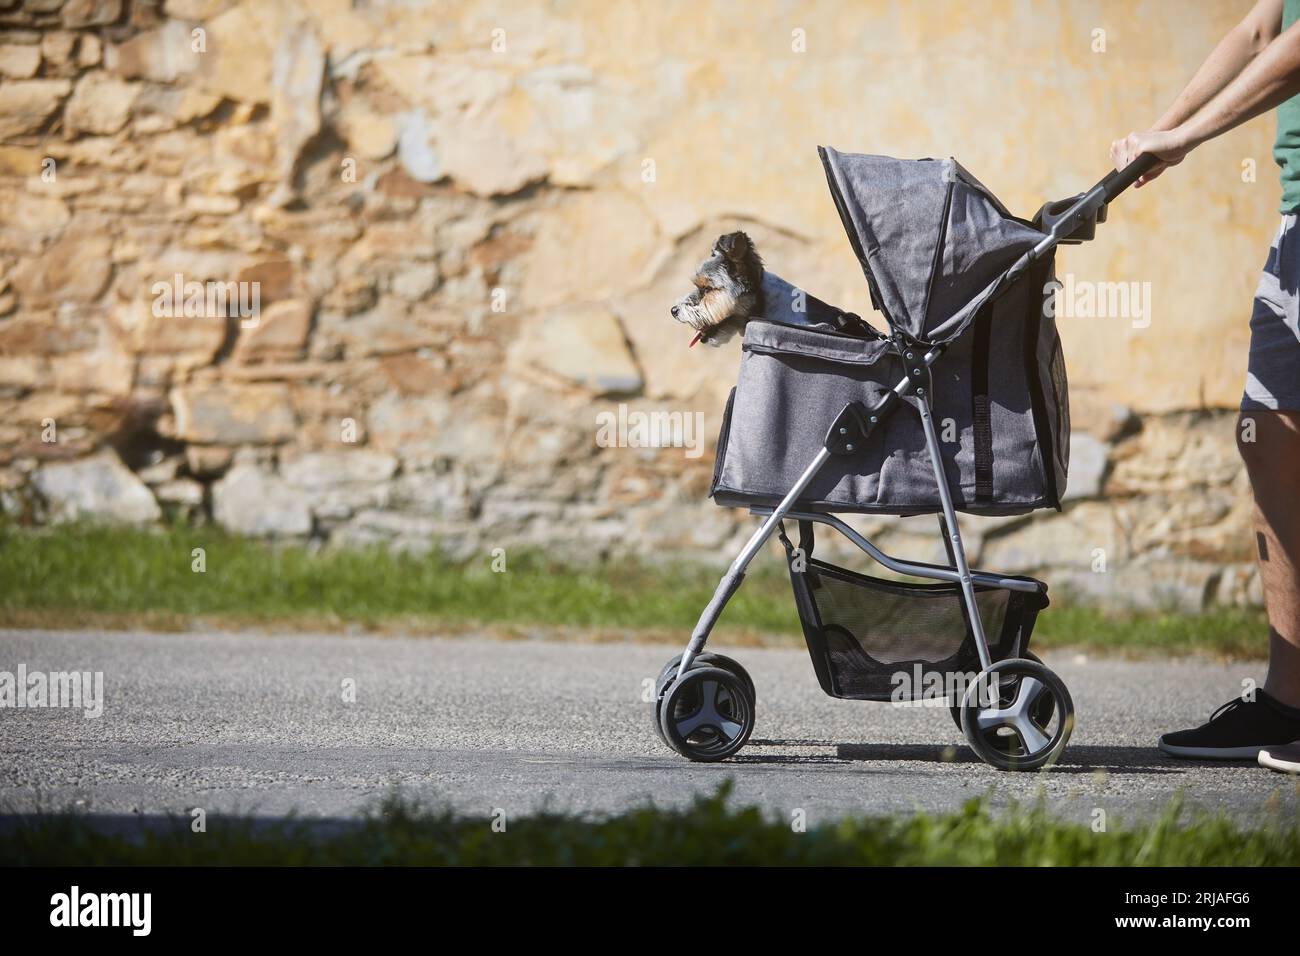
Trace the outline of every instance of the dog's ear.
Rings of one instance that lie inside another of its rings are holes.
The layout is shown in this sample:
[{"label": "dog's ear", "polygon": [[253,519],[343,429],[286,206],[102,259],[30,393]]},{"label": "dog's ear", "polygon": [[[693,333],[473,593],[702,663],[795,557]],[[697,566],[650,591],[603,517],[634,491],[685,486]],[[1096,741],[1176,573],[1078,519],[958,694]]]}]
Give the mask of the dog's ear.
[{"label": "dog's ear", "polygon": [[720,254],[729,260],[736,262],[743,261],[752,249],[752,242],[744,232],[738,231],[720,237],[716,242],[713,251],[715,255]]}]

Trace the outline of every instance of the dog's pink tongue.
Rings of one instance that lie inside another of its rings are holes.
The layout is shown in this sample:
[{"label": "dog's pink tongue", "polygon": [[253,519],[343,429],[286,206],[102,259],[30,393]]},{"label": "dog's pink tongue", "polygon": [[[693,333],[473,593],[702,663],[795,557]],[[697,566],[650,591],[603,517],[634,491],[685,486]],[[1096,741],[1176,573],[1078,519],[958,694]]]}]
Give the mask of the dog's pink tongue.
[{"label": "dog's pink tongue", "polygon": [[688,348],[692,348],[701,340],[703,336],[703,332],[697,332],[689,344]]}]

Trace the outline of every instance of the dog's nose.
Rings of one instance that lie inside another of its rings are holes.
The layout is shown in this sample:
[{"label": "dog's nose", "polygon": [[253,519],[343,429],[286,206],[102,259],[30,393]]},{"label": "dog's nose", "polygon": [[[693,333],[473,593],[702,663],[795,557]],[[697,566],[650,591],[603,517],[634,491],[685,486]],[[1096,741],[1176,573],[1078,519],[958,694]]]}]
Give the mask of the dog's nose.
[{"label": "dog's nose", "polygon": [[678,317],[679,307],[675,305],[671,307],[670,312],[673,317],[676,318]]}]

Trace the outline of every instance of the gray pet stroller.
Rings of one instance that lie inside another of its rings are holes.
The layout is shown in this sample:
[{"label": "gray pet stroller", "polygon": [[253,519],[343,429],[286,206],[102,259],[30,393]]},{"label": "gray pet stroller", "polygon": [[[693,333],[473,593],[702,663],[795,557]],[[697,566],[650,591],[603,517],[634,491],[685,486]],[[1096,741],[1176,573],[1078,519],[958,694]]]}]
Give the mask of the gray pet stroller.
[{"label": "gray pet stroller", "polygon": [[[764,519],[722,578],[683,652],[665,664],[656,685],[655,729],[670,747],[691,760],[716,761],[732,756],[746,744],[756,720],[754,682],[735,660],[703,651],[711,630],[763,544],[775,533],[786,549],[796,605],[817,679],[828,696],[847,699],[909,701],[942,696],[976,755],[999,769],[1038,769],[1058,759],[1073,729],[1073,704],[1065,685],[1027,649],[1037,613],[1047,605],[1047,586],[1032,577],[969,569],[955,513],[1013,515],[1061,505],[1068,464],[1069,421],[1065,366],[1050,307],[1056,245],[1091,240],[1110,203],[1154,162],[1146,155],[1076,197],[1044,205],[1031,221],[1017,218],[953,159],[906,161],[820,149],[828,185],[888,335],[769,274],[764,280],[764,319],[751,320],[745,329],[739,378],[724,415],[710,495],[722,506],[746,507]],[[947,566],[891,558],[838,517],[835,513],[937,514],[948,557]],[[830,526],[890,571],[933,583],[874,578],[813,558],[815,524]],[[786,535],[785,520],[798,524],[798,545]],[[891,414],[906,404],[917,414]]]}]

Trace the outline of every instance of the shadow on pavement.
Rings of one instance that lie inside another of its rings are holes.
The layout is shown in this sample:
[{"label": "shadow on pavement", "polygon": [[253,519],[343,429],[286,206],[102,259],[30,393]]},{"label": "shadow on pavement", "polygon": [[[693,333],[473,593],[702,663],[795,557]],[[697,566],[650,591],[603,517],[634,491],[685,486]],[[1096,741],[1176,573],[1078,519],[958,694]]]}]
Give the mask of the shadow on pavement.
[{"label": "shadow on pavement", "polygon": [[[748,749],[732,759],[732,763],[791,764],[811,765],[877,761],[888,762],[907,761],[937,764],[982,764],[966,744],[911,744],[837,743],[833,741],[805,739],[751,739]],[[1084,746],[1069,746],[1052,772],[1060,773],[1088,773],[1162,775],[1176,775],[1210,763],[1222,763],[1226,769],[1254,765],[1248,761],[1221,762],[1182,761],[1164,756],[1155,747],[1129,746]],[[785,753],[764,755],[759,751],[765,747],[783,748],[834,748],[835,753],[812,753],[805,755]]]}]

